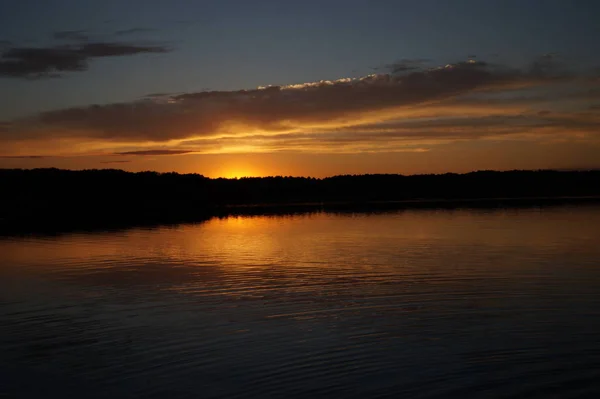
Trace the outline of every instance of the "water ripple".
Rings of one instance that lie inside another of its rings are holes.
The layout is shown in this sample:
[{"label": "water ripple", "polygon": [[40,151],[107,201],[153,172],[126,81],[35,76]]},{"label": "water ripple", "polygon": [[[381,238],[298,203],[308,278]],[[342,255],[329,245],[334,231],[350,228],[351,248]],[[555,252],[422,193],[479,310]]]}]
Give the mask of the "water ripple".
[{"label": "water ripple", "polygon": [[597,261],[600,257],[600,207],[583,207],[481,213],[473,211],[422,211],[359,215],[314,214],[309,217],[216,219],[200,225],[94,234],[77,234],[46,238],[3,238],[0,244],[0,397],[189,397],[218,398],[274,397],[415,398],[466,397],[595,397],[600,391],[600,272]]}]

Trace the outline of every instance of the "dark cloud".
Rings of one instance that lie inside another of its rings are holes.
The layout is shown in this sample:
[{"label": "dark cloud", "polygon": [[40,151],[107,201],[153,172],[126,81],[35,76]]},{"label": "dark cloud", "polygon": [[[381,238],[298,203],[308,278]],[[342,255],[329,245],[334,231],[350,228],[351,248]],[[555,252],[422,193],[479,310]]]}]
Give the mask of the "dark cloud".
[{"label": "dark cloud", "polygon": [[56,135],[86,134],[90,137],[119,141],[136,140],[165,141],[190,137],[211,135],[226,129],[233,124],[277,132],[308,124],[320,124],[351,117],[359,118],[361,114],[399,107],[411,107],[420,104],[447,99],[478,90],[537,84],[543,83],[547,77],[542,73],[493,67],[481,62],[472,60],[439,68],[413,72],[400,76],[388,74],[372,75],[357,79],[345,79],[286,86],[275,86],[250,90],[228,91],[209,91],[177,95],[155,101],[147,99],[143,101],[66,109],[41,114],[37,120],[41,125],[56,130]]},{"label": "dark cloud", "polygon": [[[469,106],[478,108],[483,107],[490,107],[513,106],[547,107],[557,103],[569,101],[573,103],[579,103],[595,101],[600,101],[600,88],[589,88],[585,78],[579,81],[575,80],[561,87],[546,87],[550,90],[534,90],[530,91],[521,89],[504,91],[499,95],[492,94],[488,96],[483,93],[476,93],[472,95],[463,96],[454,100],[455,105]],[[550,83],[554,79],[549,79]]]},{"label": "dark cloud", "polygon": [[166,99],[168,100],[172,95],[173,97],[174,93],[150,93],[140,98],[144,99],[153,100]]},{"label": "dark cloud", "polygon": [[549,76],[561,77],[568,74],[568,65],[565,61],[559,54],[555,53],[547,53],[536,58],[532,63],[530,67],[530,73],[535,74]]},{"label": "dark cloud", "polygon": [[87,35],[87,31],[83,30],[71,30],[69,31],[57,31],[53,33],[53,38],[59,40],[85,41],[89,40],[89,36]]},{"label": "dark cloud", "polygon": [[170,51],[169,48],[162,46],[152,46],[132,44],[113,42],[97,42],[83,45],[79,51],[87,56],[88,58],[101,57],[124,56],[145,53],[165,53]]},{"label": "dark cloud", "polygon": [[88,42],[80,44],[50,47],[12,47],[0,52],[0,77],[24,78],[29,79],[61,76],[61,73],[83,71],[88,69],[90,60],[103,57],[115,57],[149,53],[164,53],[170,51],[167,47],[142,45],[117,42]]},{"label": "dark cloud", "polygon": [[172,95],[172,93],[151,93],[144,96],[146,98],[151,98],[164,97]]},{"label": "dark cloud", "polygon": [[155,32],[157,31],[157,29],[149,28],[145,28],[140,27],[136,28],[133,28],[115,31],[114,34],[118,36],[123,36],[141,34]]},{"label": "dark cloud", "polygon": [[426,59],[403,59],[390,64],[384,65],[382,69],[384,69],[394,74],[402,73],[419,70],[425,69],[427,65],[432,60]]},{"label": "dark cloud", "polygon": [[541,111],[529,114],[505,115],[488,116],[475,118],[471,117],[461,117],[441,118],[434,120],[401,121],[393,124],[377,124],[360,126],[364,130],[370,129],[390,130],[408,137],[442,137],[449,134],[479,134],[486,135],[498,133],[522,132],[524,128],[532,130],[549,127],[568,130],[575,129],[593,130],[600,128],[600,120],[580,114],[569,114],[563,115],[545,111]]},{"label": "dark cloud", "polygon": [[178,155],[187,154],[193,152],[188,150],[143,150],[139,151],[118,152],[113,155],[125,155],[142,156],[146,156],[169,155]]},{"label": "dark cloud", "polygon": [[592,111],[599,110],[600,110],[600,104],[596,104],[598,105],[591,105],[589,106],[589,110],[594,110]]},{"label": "dark cloud", "polygon": [[[521,140],[526,136],[544,140],[572,134],[582,140],[597,136],[600,126],[600,116],[588,107],[590,103],[579,98],[597,95],[582,79],[569,74],[556,75],[555,69],[526,66],[520,69],[504,67],[470,59],[460,63],[397,74],[376,74],[354,79],[345,79],[232,91],[208,91],[180,94],[154,93],[138,101],[72,108],[43,113],[26,120],[13,121],[0,127],[0,139],[16,153],[31,141],[56,141],[62,146],[77,142],[77,154],[127,156],[152,156],[203,153],[278,151],[352,152],[425,151],[432,145],[464,140],[497,139]],[[40,154],[50,153],[55,144],[41,143]],[[583,102],[584,111],[573,112],[573,106]],[[568,106],[560,110],[563,99]]]},{"label": "dark cloud", "polygon": [[264,151],[303,151],[312,152],[318,149],[325,149],[330,152],[361,152],[375,149],[381,151],[423,151],[427,146],[459,141],[487,139],[523,139],[521,135],[530,140],[532,135],[548,138],[563,134],[574,128],[591,132],[600,128],[600,121],[582,121],[577,118],[561,117],[544,118],[534,115],[508,115],[506,116],[488,116],[477,118],[459,117],[430,121],[418,121],[386,123],[356,126],[352,128],[334,129],[303,133],[292,133],[268,135],[263,134],[239,137],[232,136],[216,139],[204,139],[184,141],[181,145],[188,149],[193,148],[198,152],[216,150],[223,148],[232,148],[257,143],[257,148]]},{"label": "dark cloud", "polygon": [[579,99],[591,101],[600,101],[600,88],[592,88],[576,93],[572,94],[574,98]]},{"label": "dark cloud", "polygon": [[534,121],[538,121],[534,115],[528,115],[521,114],[517,115],[498,115],[479,117],[464,116],[459,116],[431,119],[416,119],[400,120],[380,123],[364,124],[357,127],[348,129],[351,131],[361,131],[367,133],[382,133],[391,132],[391,134],[400,134],[409,138],[418,137],[444,136],[452,133],[461,132],[467,129],[479,129],[484,131],[492,127],[505,126],[514,126],[526,123],[533,124]]},{"label": "dark cloud", "polygon": [[24,155],[22,156],[0,156],[0,159],[37,159],[48,158],[48,156],[32,155]]},{"label": "dark cloud", "polygon": [[425,122],[386,124],[358,126],[354,128],[303,133],[261,134],[239,137],[235,136],[221,137],[217,139],[206,139],[188,140],[173,148],[172,152],[201,153],[227,152],[234,148],[233,152],[302,152],[313,153],[317,152],[340,153],[391,152],[423,152],[431,150],[431,147],[455,142],[487,139],[500,140],[516,140],[543,141],[563,137],[568,128],[585,128],[591,131],[599,126],[598,122],[584,126],[581,122],[566,118],[544,119],[533,116],[518,115],[516,116],[472,118],[453,118],[432,124]]}]

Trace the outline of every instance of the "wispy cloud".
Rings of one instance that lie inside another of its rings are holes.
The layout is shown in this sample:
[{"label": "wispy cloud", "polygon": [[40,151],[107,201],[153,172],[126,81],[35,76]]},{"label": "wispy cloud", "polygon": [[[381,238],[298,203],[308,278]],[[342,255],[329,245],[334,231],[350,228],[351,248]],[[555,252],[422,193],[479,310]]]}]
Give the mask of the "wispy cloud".
[{"label": "wispy cloud", "polygon": [[[48,47],[10,47],[0,52],[0,77],[33,79],[38,78],[57,77],[66,72],[78,72],[87,70],[91,61],[96,58],[111,57],[118,57],[149,53],[165,53],[171,51],[167,47],[159,45],[144,45],[120,42],[98,42],[86,42],[77,44]],[[65,37],[80,35],[75,31],[59,32]]]},{"label": "wispy cloud", "polygon": [[398,108],[407,109],[416,105],[443,100],[480,89],[489,89],[511,85],[531,85],[547,79],[545,75],[511,70],[495,70],[478,63],[460,63],[440,68],[396,77],[389,74],[370,75],[359,79],[345,79],[235,91],[210,91],[177,95],[155,101],[145,101],[76,108],[44,113],[39,116],[38,123],[58,130],[56,134],[81,134],[93,137],[120,141],[135,140],[166,141],[194,136],[204,136],[236,130],[254,130],[258,129],[275,132],[293,130],[303,126],[307,128],[329,124],[353,125],[367,119],[380,119],[384,116],[372,114],[390,112],[399,116]]},{"label": "wispy cloud", "polygon": [[149,156],[172,155],[178,155],[187,154],[194,151],[186,150],[141,150],[137,151],[132,151],[118,152],[114,155],[124,155],[145,156]]},{"label": "wispy cloud", "polygon": [[394,74],[426,69],[426,67],[433,61],[429,59],[402,59],[400,60],[383,66],[374,68],[376,70],[384,70],[389,71]]},{"label": "wispy cloud", "polygon": [[[473,140],[530,140],[538,142],[562,140],[599,141],[600,115],[590,105],[590,98],[598,98],[597,88],[590,86],[588,76],[572,73],[553,55],[538,58],[522,68],[511,68],[472,59],[435,68],[420,66],[425,60],[413,61],[419,68],[398,70],[397,64],[388,65],[388,72],[368,76],[234,91],[206,91],[173,95],[158,93],[133,102],[72,108],[43,113],[28,119],[6,123],[0,141],[24,148],[25,144],[61,140],[60,148],[71,148],[71,143],[76,143],[77,153],[134,156],[178,155],[198,153],[279,152],[283,151],[348,153],[365,152],[423,152],[448,143]],[[49,143],[39,154],[46,154],[54,147]]]},{"label": "wispy cloud", "polygon": [[48,156],[34,155],[20,155],[10,156],[0,155],[0,158],[3,159],[39,159],[48,158]]},{"label": "wispy cloud", "polygon": [[115,160],[113,161],[100,161],[101,164],[116,164],[129,163],[132,161],[130,160]]}]

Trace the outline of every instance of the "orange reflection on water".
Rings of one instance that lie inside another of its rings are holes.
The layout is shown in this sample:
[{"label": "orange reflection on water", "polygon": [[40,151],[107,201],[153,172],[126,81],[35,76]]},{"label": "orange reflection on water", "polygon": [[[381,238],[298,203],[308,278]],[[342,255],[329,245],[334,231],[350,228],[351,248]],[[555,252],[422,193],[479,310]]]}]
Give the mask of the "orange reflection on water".
[{"label": "orange reflection on water", "polygon": [[[572,208],[567,207],[535,210],[418,210],[376,214],[347,214],[313,213],[289,216],[236,216],[212,219],[201,223],[158,228],[84,234],[69,234],[43,238],[7,238],[0,240],[0,270],[54,270],[61,269],[98,270],[117,267],[126,268],[130,265],[140,268],[145,264],[165,265],[165,273],[178,273],[179,268],[211,267],[213,271],[231,272],[235,270],[267,270],[293,274],[301,270],[327,269],[327,273],[342,275],[349,270],[387,270],[396,273],[411,273],[411,268],[419,263],[416,259],[434,261],[439,269],[464,261],[465,256],[484,252],[502,255],[521,250],[535,251],[583,253],[592,251],[590,244],[600,233],[600,209],[591,207]],[[522,267],[519,263],[506,263],[503,267],[515,269]]]}]

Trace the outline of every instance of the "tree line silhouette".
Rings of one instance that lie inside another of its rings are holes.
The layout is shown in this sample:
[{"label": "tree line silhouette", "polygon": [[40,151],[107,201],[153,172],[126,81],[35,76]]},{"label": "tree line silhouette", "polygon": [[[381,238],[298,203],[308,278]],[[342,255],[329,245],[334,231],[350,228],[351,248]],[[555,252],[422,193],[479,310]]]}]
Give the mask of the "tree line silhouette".
[{"label": "tree line silhouette", "polygon": [[307,177],[270,177],[230,179],[219,178],[213,179],[196,174],[161,173],[148,171],[135,173],[112,169],[75,171],[51,168],[47,169],[0,169],[0,229],[33,228],[40,226],[52,227],[68,224],[83,225],[176,222],[186,220],[201,220],[214,215],[255,212],[267,208],[275,211],[292,206],[308,208],[352,209],[361,207],[482,205],[519,202],[537,203],[569,197],[583,197],[600,196],[600,171],[481,171],[462,174],[449,173],[405,176],[396,174],[344,175],[319,179]]}]

